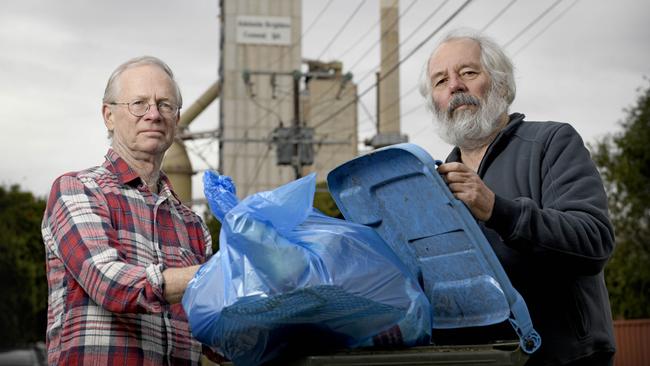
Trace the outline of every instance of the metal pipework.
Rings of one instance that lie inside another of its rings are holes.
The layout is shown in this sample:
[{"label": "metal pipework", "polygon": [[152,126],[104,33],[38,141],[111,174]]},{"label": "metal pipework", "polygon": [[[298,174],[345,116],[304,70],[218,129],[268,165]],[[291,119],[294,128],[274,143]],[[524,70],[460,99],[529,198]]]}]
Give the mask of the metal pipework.
[{"label": "metal pipework", "polygon": [[221,82],[218,80],[210,86],[185,112],[181,114],[179,125],[179,129],[185,128],[202,112],[220,95],[221,87]]},{"label": "metal pipework", "polygon": [[[191,179],[194,172],[186,149],[179,136],[178,140],[174,142],[170,148],[166,153],[162,165],[162,169],[168,176],[175,191],[182,202],[190,204],[192,197],[192,184]],[[188,125],[219,96],[221,88],[221,83],[216,81],[180,116],[180,120],[178,124],[180,135],[186,132]]]}]

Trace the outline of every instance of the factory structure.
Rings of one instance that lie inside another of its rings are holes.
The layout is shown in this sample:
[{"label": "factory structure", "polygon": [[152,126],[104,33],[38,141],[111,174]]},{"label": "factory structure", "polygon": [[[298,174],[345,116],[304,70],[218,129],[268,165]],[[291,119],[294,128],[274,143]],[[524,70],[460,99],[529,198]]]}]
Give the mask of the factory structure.
[{"label": "factory structure", "polygon": [[[218,80],[181,115],[179,139],[166,154],[163,167],[182,200],[189,203],[192,197],[191,178],[195,172],[183,143],[189,139],[210,138],[218,145],[218,168],[220,173],[232,177],[238,189],[238,196],[244,197],[253,193],[271,189],[312,172],[318,173],[318,181],[324,181],[330,170],[358,155],[357,109],[358,93],[354,78],[339,60],[305,60],[302,55],[302,0],[276,0],[271,2],[262,0],[220,0],[220,52]],[[399,59],[398,9],[396,0],[381,0],[381,68],[378,72],[377,100],[377,135],[366,143],[378,147],[405,141],[405,137],[400,134],[399,107],[399,71],[395,70]],[[192,122],[210,103],[219,103],[219,121],[215,121],[215,130],[192,133],[190,127]],[[382,78],[381,73],[390,69],[390,75]]]}]

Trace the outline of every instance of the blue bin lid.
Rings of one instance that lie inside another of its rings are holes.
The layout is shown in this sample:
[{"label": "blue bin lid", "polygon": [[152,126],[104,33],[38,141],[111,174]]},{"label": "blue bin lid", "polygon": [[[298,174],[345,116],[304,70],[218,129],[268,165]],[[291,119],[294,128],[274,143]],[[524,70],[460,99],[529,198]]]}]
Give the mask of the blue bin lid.
[{"label": "blue bin lid", "polygon": [[348,220],[374,228],[419,280],[432,306],[433,328],[456,328],[487,325],[509,320],[519,336],[523,350],[532,354],[540,345],[542,340],[533,328],[529,313],[523,298],[512,286],[499,261],[477,223],[465,205],[454,197],[436,170],[436,161],[424,150],[417,145],[406,143],[380,149],[346,162],[330,172],[327,179],[329,190],[343,215]]}]

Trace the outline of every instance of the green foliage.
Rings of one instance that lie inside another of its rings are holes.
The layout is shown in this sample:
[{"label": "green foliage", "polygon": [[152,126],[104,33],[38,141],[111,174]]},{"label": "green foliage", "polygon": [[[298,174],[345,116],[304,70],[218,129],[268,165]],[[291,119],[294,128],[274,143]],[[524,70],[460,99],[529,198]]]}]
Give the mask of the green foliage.
[{"label": "green foliage", "polygon": [[313,206],[319,210],[330,217],[343,218],[343,217],[335,202],[332,198],[327,188],[327,182],[319,182],[316,187],[316,191]]},{"label": "green foliage", "polygon": [[212,245],[213,253],[216,253],[219,249],[219,236],[221,228],[221,223],[213,216],[209,208],[205,212],[204,217],[204,221],[211,235],[212,239]]},{"label": "green foliage", "polygon": [[0,286],[3,295],[0,305],[0,348],[9,347],[40,341],[44,341],[47,317],[47,283],[45,271],[45,253],[40,230],[40,226],[46,204],[45,200],[36,198],[30,192],[23,192],[15,185],[8,188],[0,186]]},{"label": "green foliage", "polygon": [[650,318],[650,95],[650,86],[645,90],[641,90],[636,105],[626,110],[626,117],[621,123],[623,131],[598,141],[592,149],[592,155],[601,172],[608,194],[610,213],[616,235],[616,250],[605,271],[614,318]]}]

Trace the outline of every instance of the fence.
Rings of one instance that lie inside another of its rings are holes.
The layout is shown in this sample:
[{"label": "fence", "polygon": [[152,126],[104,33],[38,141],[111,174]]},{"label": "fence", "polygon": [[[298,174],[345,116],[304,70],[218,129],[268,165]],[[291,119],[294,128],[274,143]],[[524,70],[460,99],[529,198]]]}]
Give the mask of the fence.
[{"label": "fence", "polygon": [[633,320],[614,320],[614,329],[616,341],[617,351],[615,358],[615,366],[650,366],[650,319],[637,319]]}]

